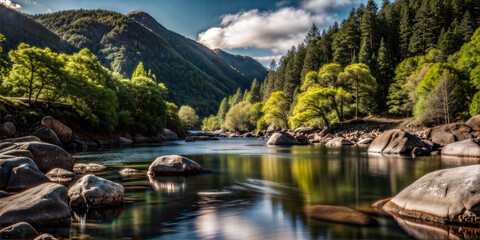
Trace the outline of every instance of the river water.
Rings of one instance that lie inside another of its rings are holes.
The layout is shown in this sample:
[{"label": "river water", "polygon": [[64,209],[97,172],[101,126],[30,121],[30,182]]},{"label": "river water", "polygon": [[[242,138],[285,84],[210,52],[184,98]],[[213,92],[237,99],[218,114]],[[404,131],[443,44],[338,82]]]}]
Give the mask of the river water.
[{"label": "river water", "polygon": [[[376,214],[370,206],[374,201],[392,196],[425,174],[438,169],[471,164],[479,164],[478,160],[443,159],[439,157],[424,157],[420,158],[369,156],[364,148],[352,147],[327,148],[322,145],[283,147],[266,146],[264,140],[250,139],[224,139],[217,141],[189,142],[177,141],[159,145],[147,145],[76,154],[77,162],[89,162],[107,165],[108,170],[95,174],[124,185],[126,202],[122,208],[98,210],[74,215],[70,227],[54,228],[47,230],[60,236],[71,238],[118,239],[310,239],[399,239],[410,238],[412,233],[392,218]],[[324,222],[307,218],[302,210],[305,205],[323,204],[345,206],[361,210],[371,215],[379,222],[378,226],[362,227]],[[149,164],[160,155],[179,154],[196,161],[211,172],[187,177],[174,177],[150,178],[145,174]],[[118,171],[126,167],[135,168],[144,171],[140,175],[125,177],[119,176]],[[436,233],[425,233],[434,238]]]}]

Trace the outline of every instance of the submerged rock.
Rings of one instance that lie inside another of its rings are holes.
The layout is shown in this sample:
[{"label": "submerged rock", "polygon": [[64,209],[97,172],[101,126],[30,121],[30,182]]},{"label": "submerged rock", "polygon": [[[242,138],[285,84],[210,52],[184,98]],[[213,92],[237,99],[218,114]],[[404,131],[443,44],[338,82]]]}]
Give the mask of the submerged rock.
[{"label": "submerged rock", "polygon": [[383,206],[383,210],[391,214],[404,217],[417,218],[430,221],[449,223],[480,223],[480,165],[469,166],[440,170],[427,174],[403,190]]},{"label": "submerged rock", "polygon": [[424,147],[422,141],[418,138],[405,131],[398,129],[393,129],[395,130],[390,130],[383,133],[376,138],[370,145],[368,149],[369,153],[396,154],[411,154],[414,148],[419,147]]},{"label": "submerged rock", "polygon": [[467,139],[469,140],[465,140],[458,142],[451,143],[442,148],[441,153],[443,155],[453,156],[466,157],[480,157],[480,146],[478,142],[478,140],[472,139]]},{"label": "submerged rock", "polygon": [[123,203],[124,197],[124,189],[122,185],[113,182],[93,175],[86,175],[79,180],[69,189],[68,194],[70,198],[70,207],[75,208],[85,209],[90,208],[111,207],[119,205]]},{"label": "submerged rock", "polygon": [[7,226],[16,223],[20,219],[34,225],[41,225],[63,223],[70,221],[71,213],[70,209],[67,203],[67,188],[62,185],[54,183],[45,183],[17,194],[4,198],[0,198],[0,226]]},{"label": "submerged rock", "polygon": [[107,167],[103,165],[94,163],[76,163],[74,166],[73,171],[76,173],[95,172],[102,171],[106,169]]},{"label": "submerged rock", "polygon": [[0,229],[0,239],[32,239],[36,238],[39,234],[38,233],[29,223],[25,222],[19,222],[13,225]]},{"label": "submerged rock", "polygon": [[50,170],[46,175],[51,181],[58,182],[65,182],[70,181],[76,178],[76,174],[70,171],[64,169],[58,168],[57,168]]},{"label": "submerged rock", "polygon": [[126,169],[123,169],[120,171],[119,172],[120,175],[124,176],[128,176],[138,174],[140,173],[140,171],[136,169],[128,168],[124,168]]},{"label": "submerged rock", "polygon": [[363,213],[353,209],[345,207],[340,206],[322,205],[314,205],[312,206],[305,206],[304,210],[307,216],[314,219],[331,222],[349,224],[366,226],[369,225],[373,225],[377,223],[374,219]]},{"label": "submerged rock", "polygon": [[349,146],[354,145],[352,142],[342,137],[337,137],[330,140],[326,143],[326,146],[331,147]]},{"label": "submerged rock", "polygon": [[30,142],[21,146],[20,149],[27,150],[33,154],[35,163],[36,163],[40,171],[46,173],[54,168],[62,168],[68,170],[72,170],[74,165],[74,159],[70,154],[60,147],[56,145],[40,142]]},{"label": "submerged rock", "polygon": [[163,156],[156,159],[150,166],[148,171],[148,175],[158,176],[172,174],[193,174],[202,172],[202,167],[198,163],[194,161],[179,155],[166,155],[168,156]]},{"label": "submerged rock", "polygon": [[301,143],[288,133],[284,132],[276,132],[270,137],[267,143],[267,145],[300,145]]}]

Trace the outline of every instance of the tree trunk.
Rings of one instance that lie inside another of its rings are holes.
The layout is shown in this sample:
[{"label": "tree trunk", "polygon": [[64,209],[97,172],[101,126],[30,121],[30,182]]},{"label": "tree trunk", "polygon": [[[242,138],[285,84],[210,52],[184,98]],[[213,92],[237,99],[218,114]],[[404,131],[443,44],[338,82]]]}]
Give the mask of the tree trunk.
[{"label": "tree trunk", "polygon": [[355,92],[356,104],[356,117],[354,118],[358,119],[359,102],[359,95],[358,97],[359,93],[358,84],[358,78],[355,83],[356,93]]}]

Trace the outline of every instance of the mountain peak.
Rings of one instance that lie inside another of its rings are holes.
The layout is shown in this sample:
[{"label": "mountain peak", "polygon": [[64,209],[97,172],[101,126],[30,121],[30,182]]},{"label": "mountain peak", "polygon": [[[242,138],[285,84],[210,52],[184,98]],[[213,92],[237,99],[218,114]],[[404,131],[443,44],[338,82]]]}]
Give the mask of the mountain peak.
[{"label": "mountain peak", "polygon": [[164,27],[160,24],[149,14],[143,11],[139,10],[136,10],[126,14],[126,16],[138,22],[147,27],[147,25],[152,25],[166,30],[165,27]]}]

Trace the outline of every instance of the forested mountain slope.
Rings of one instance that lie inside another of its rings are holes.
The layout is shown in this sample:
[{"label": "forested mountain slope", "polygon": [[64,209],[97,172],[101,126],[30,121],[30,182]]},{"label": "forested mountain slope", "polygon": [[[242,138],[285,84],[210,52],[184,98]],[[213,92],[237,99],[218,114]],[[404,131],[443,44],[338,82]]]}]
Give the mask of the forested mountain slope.
[{"label": "forested mountain slope", "polygon": [[256,78],[260,81],[263,81],[267,74],[267,70],[258,62],[254,59],[250,57],[246,56],[234,55],[226,52],[220,49],[215,49],[214,52],[224,61],[231,66],[236,69],[247,77],[247,78],[252,80]]},{"label": "forested mountain slope", "polygon": [[7,52],[17,47],[21,43],[25,43],[39,47],[48,47],[57,52],[72,52],[76,49],[66,42],[62,40],[56,35],[46,28],[28,16],[6,7],[0,3],[0,32],[9,40],[3,43],[4,52]]},{"label": "forested mountain slope", "polygon": [[[185,59],[209,75],[224,82],[228,82],[233,81],[239,83],[244,88],[248,87],[254,79],[242,75],[247,73],[242,71],[238,72],[227,64],[210,49],[199,43],[167,29],[159,23],[147,13],[140,11],[134,11],[126,15],[140,23],[164,39]],[[263,77],[267,74],[265,70]],[[245,64],[255,64],[249,62]]]}]

